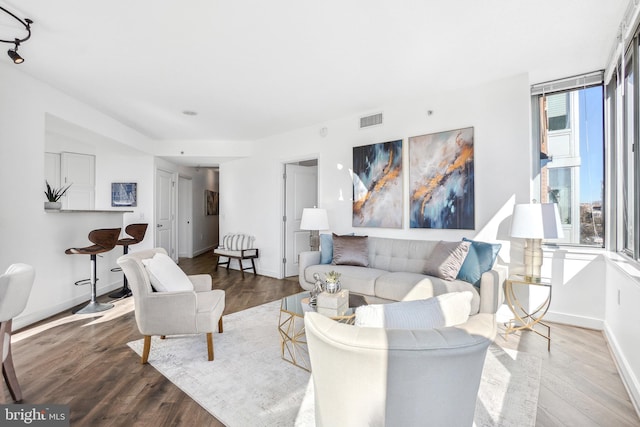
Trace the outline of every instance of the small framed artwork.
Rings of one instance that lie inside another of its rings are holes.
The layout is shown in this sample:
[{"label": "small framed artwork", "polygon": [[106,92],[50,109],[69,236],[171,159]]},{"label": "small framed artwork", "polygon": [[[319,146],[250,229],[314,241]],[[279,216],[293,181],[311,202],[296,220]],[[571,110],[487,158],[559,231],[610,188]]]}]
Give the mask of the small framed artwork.
[{"label": "small framed artwork", "polygon": [[137,207],[137,183],[111,183],[111,207]]},{"label": "small framed artwork", "polygon": [[205,214],[208,216],[214,215],[218,215],[219,207],[219,193],[214,191],[205,190]]}]

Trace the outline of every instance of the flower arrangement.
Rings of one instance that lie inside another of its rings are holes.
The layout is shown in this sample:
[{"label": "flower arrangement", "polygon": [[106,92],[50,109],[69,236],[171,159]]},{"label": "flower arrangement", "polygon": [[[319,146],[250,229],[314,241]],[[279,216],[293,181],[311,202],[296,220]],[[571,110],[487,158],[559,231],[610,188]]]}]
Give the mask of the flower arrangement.
[{"label": "flower arrangement", "polygon": [[338,283],[341,276],[341,275],[342,274],[332,270],[331,272],[325,273],[325,281],[328,283]]}]

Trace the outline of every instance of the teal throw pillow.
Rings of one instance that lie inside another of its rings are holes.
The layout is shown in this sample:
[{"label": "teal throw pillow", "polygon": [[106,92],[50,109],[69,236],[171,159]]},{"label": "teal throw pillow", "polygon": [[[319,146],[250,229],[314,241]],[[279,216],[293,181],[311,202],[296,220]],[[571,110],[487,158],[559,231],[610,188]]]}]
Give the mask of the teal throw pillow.
[{"label": "teal throw pillow", "polygon": [[321,255],[320,264],[331,264],[333,257],[333,240],[331,234],[320,234],[320,247]]},{"label": "teal throw pillow", "polygon": [[480,287],[480,280],[483,273],[490,270],[493,266],[501,248],[501,244],[481,242],[463,238],[463,241],[467,241],[471,243],[467,256],[464,261],[457,276],[457,279],[466,281],[477,287]]}]

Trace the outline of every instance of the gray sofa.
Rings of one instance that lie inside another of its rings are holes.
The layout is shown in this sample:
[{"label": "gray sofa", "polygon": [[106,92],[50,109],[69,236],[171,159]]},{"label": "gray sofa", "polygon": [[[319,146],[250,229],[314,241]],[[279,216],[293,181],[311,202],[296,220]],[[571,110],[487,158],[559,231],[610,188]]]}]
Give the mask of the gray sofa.
[{"label": "gray sofa", "polygon": [[[320,251],[302,252],[299,258],[299,283],[304,290],[311,290],[315,282],[313,275],[318,272],[321,278],[331,270],[341,273],[340,281],[343,289],[366,296],[367,303],[381,303],[436,296],[448,292],[471,291],[473,295],[470,314],[484,313],[495,314],[503,301],[503,285],[507,275],[507,267],[497,264],[490,270],[482,274],[479,288],[462,280],[445,280],[423,274],[426,259],[431,255],[439,241],[414,240],[368,237],[369,267],[346,265],[320,264],[321,255]],[[417,291],[421,295],[414,295]]]}]

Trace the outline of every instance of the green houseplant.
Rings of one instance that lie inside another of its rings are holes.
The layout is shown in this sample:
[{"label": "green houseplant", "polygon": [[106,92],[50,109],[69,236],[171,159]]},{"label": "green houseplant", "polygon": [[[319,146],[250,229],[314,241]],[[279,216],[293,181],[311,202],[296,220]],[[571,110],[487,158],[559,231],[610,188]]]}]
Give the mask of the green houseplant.
[{"label": "green houseplant", "polygon": [[47,202],[45,202],[45,209],[61,209],[61,203],[59,202],[60,198],[64,195],[71,185],[71,183],[65,187],[55,188],[51,187],[49,183],[45,179],[46,186],[46,190],[44,193],[47,199]]}]

